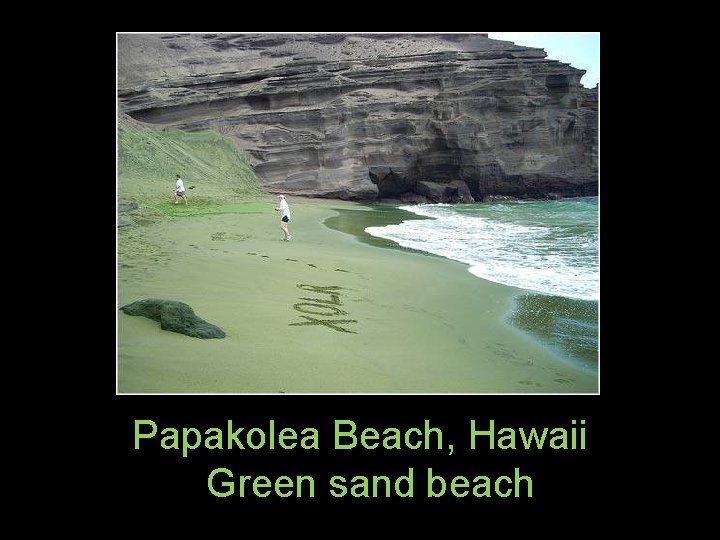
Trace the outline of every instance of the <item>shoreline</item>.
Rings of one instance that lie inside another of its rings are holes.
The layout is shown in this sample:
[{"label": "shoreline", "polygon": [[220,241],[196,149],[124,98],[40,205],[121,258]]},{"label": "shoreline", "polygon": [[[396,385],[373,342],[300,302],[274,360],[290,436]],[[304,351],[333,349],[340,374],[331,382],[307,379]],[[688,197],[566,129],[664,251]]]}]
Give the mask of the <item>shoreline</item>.
[{"label": "shoreline", "polygon": [[[532,289],[483,275],[474,271],[472,263],[440,253],[433,249],[424,250],[404,244],[390,236],[367,232],[368,228],[382,229],[389,225],[398,225],[405,222],[431,220],[436,219],[421,213],[416,213],[409,204],[400,206],[362,205],[366,208],[371,208],[373,212],[364,212],[353,209],[336,209],[341,215],[325,219],[323,223],[333,229],[353,235],[364,243],[379,247],[404,250],[429,256],[439,257],[464,264],[468,272],[478,278],[510,288],[518,292],[513,300],[513,307],[502,320],[521,330],[556,352],[565,361],[590,373],[596,373],[598,369],[598,338],[599,298],[583,298]],[[584,329],[578,334],[579,326]],[[499,202],[503,205],[513,203]],[[348,219],[341,219],[344,214]]]},{"label": "shoreline", "polygon": [[[464,263],[403,248],[379,249],[323,224],[339,214],[333,207],[372,212],[366,203],[311,198],[291,197],[293,241],[281,242],[278,218],[269,200],[267,213],[207,215],[168,220],[118,233],[118,307],[143,298],[166,298],[187,302],[199,316],[227,331],[226,339],[201,340],[161,330],[156,322],[118,312],[118,392],[123,393],[501,393],[598,393],[598,378],[564,362],[556,353],[505,321],[519,290],[480,279],[469,273]],[[328,290],[338,295],[334,309],[322,309],[307,299],[331,299]],[[311,320],[353,320],[330,327]]]}]

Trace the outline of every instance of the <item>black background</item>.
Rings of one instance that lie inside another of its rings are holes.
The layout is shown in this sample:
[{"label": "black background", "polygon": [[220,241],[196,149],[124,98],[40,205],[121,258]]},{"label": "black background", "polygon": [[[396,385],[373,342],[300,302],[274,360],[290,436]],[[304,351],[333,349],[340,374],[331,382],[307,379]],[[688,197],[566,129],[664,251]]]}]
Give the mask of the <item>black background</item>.
[{"label": "black background", "polygon": [[[335,515],[360,516],[379,513],[414,516],[441,511],[459,516],[498,518],[502,516],[547,519],[547,511],[584,515],[591,511],[601,483],[600,462],[603,432],[599,415],[601,395],[510,396],[496,395],[237,395],[233,396],[171,395],[116,395],[114,427],[118,490],[129,495],[122,499],[123,510],[136,516],[150,508],[157,512],[200,519],[204,516],[251,517],[330,511]],[[208,450],[201,446],[183,459],[181,451],[162,449],[160,431],[166,427],[207,429],[216,426],[224,432],[229,418],[236,427],[258,427],[268,433],[269,419],[275,419],[276,433],[285,426],[299,431],[309,426],[319,431],[319,450],[269,448]],[[485,443],[470,451],[470,420],[483,430],[493,418],[497,430],[503,427],[523,428],[563,427],[569,430],[572,420],[586,420],[586,450],[499,450],[490,450]],[[354,420],[360,430],[368,426],[376,429],[422,427],[425,419],[443,431],[443,445],[454,444],[453,456],[445,450],[334,449],[334,419]],[[315,497],[257,497],[252,495],[217,498],[207,490],[208,474],[216,467],[228,468],[236,475],[264,475],[269,477],[307,475],[315,478]],[[330,476],[385,475],[393,479],[408,472],[409,466],[414,468],[414,498],[384,497],[361,499],[349,495],[337,499],[330,495]],[[457,498],[449,493],[449,481],[455,476],[513,476],[514,468],[533,479],[533,497]],[[159,430],[155,438],[142,441],[139,450],[134,450],[134,421],[138,419],[154,420]],[[426,472],[429,467],[448,482],[448,491],[440,498],[426,497]]]},{"label": "black background", "polygon": [[[477,537],[489,526],[500,525],[508,534],[522,529],[535,534],[546,532],[567,538],[580,532],[568,524],[581,521],[597,525],[603,496],[615,481],[612,468],[603,467],[618,439],[614,434],[619,425],[608,416],[613,407],[607,391],[600,395],[207,395],[116,395],[114,390],[106,394],[112,413],[109,452],[99,451],[101,475],[94,479],[96,497],[110,506],[115,517],[110,527],[144,530],[139,524],[152,521],[159,526],[232,526],[240,536],[253,524],[262,525],[265,534],[306,530],[311,533],[327,520],[345,519],[338,533],[381,533],[383,524],[454,526],[468,523],[467,533]],[[315,427],[319,432],[319,450],[268,450],[208,450],[201,447],[183,458],[180,451],[161,449],[159,431],[165,428],[225,428],[230,418],[236,426],[267,428],[269,419],[274,419],[277,429]],[[571,420],[585,419],[587,450],[493,450],[482,446],[471,452],[469,444],[470,420],[483,427],[493,418],[497,428],[570,427]],[[371,426],[375,429],[421,427],[425,419],[443,430],[444,442],[455,445],[452,457],[446,450],[366,450],[338,451],[333,449],[334,419],[354,420],[359,429]],[[315,498],[236,496],[217,498],[207,490],[207,476],[215,467],[227,467],[236,475],[292,476],[309,475],[315,478]],[[425,495],[427,467],[448,481],[454,476],[512,476],[515,467],[533,479],[533,497],[456,498],[447,491],[443,497],[430,499]],[[406,475],[409,467],[414,467],[415,497],[333,498],[329,491],[329,476]],[[151,419],[158,425],[158,435],[134,450],[134,420]],[[389,521],[370,521],[374,516],[385,516]],[[605,93],[602,103],[608,105],[612,96]],[[605,370],[604,382],[615,380]],[[609,349],[606,338],[602,343],[607,357]],[[101,431],[108,434],[104,416]],[[613,203],[605,196],[603,205]],[[611,52],[603,45],[603,55]]]}]

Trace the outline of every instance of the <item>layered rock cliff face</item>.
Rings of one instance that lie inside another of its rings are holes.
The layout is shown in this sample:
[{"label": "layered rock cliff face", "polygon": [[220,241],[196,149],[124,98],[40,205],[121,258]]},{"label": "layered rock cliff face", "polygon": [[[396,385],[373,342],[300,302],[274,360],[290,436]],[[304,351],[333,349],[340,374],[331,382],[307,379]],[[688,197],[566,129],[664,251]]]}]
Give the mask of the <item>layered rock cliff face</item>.
[{"label": "layered rock cliff face", "polygon": [[118,97],[121,111],[142,122],[185,129],[214,128],[234,138],[268,191],[343,199],[394,198],[409,201],[481,201],[493,196],[530,197],[597,195],[598,94],[579,85],[583,71],[547,58],[543,50],[490,39],[483,35],[298,35],[134,34],[118,36]]}]

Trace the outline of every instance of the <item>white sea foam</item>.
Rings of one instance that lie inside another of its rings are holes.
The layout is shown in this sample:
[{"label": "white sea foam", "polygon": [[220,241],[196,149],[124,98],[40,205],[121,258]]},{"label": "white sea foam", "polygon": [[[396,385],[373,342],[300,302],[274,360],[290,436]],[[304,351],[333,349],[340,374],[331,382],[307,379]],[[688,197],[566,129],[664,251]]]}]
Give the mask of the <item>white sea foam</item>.
[{"label": "white sea foam", "polygon": [[488,280],[541,293],[585,300],[597,300],[599,296],[598,242],[596,204],[583,207],[570,201],[535,201],[531,203],[519,203],[484,205],[445,205],[439,204],[401,207],[406,210],[433,219],[423,220],[407,220],[400,224],[367,228],[366,232],[374,236],[393,240],[402,246],[435,254],[467,264],[472,274]]}]

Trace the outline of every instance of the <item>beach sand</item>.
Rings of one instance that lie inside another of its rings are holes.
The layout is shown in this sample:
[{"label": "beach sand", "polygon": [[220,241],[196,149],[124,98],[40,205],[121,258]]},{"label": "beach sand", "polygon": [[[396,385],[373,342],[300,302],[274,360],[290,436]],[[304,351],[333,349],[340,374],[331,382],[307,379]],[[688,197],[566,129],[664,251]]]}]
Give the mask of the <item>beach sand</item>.
[{"label": "beach sand", "polygon": [[[581,370],[506,322],[513,298],[522,291],[473,277],[463,264],[433,256],[366,245],[353,236],[329,229],[321,222],[336,213],[333,208],[364,208],[351,202],[290,198],[292,241],[282,242],[278,217],[271,199],[262,213],[212,215],[167,219],[145,226],[118,230],[118,307],[145,298],[173,299],[189,304],[198,316],[224,329],[227,338],[203,340],[161,330],[158,322],[117,312],[118,391],[123,393],[597,393],[598,375]],[[322,324],[316,321],[354,321]]]}]

